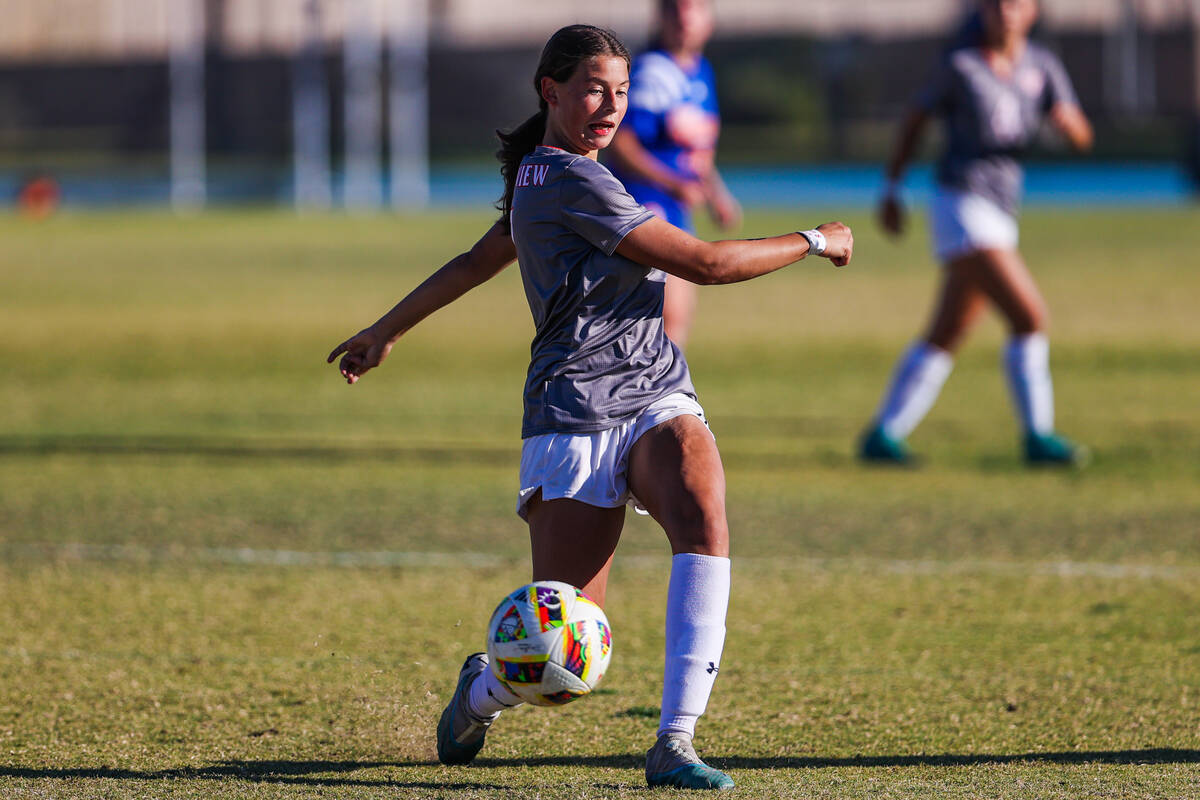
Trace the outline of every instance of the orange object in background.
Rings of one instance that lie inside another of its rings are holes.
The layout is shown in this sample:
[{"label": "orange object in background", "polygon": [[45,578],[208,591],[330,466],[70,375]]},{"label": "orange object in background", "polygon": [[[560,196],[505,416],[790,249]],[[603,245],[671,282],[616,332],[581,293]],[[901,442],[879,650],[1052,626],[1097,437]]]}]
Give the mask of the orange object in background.
[{"label": "orange object in background", "polygon": [[31,178],[22,185],[17,196],[17,205],[20,212],[24,215],[39,219],[47,217],[57,209],[61,196],[59,185],[51,176],[39,175]]}]

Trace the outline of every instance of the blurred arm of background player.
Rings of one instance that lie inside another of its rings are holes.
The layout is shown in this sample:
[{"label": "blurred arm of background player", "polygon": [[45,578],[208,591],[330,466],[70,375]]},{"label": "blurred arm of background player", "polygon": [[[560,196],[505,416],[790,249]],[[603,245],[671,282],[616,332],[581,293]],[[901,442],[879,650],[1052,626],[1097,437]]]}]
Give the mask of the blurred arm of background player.
[{"label": "blurred arm of background player", "polygon": [[879,222],[886,232],[894,236],[902,234],[905,226],[905,210],[898,195],[898,186],[908,165],[912,158],[930,117],[929,113],[921,109],[914,109],[904,120],[892,155],[887,164],[885,175],[886,181],[886,188],[878,209]]},{"label": "blurred arm of background player", "polygon": [[1094,135],[1092,126],[1081,108],[1073,103],[1059,102],[1051,108],[1048,117],[1052,126],[1068,143],[1075,150],[1082,153],[1090,151],[1094,141]]},{"label": "blurred arm of background player", "polygon": [[618,129],[608,152],[619,162],[624,170],[648,183],[658,186],[690,208],[707,206],[715,222],[724,230],[739,226],[741,219],[741,208],[726,187],[715,165],[711,164],[695,179],[680,176],[664,164],[644,147],[630,126]]},{"label": "blurred arm of background player", "polygon": [[375,323],[339,345],[329,355],[326,363],[332,363],[337,356],[344,354],[338,368],[348,384],[352,384],[385,359],[395,342],[406,332],[426,317],[498,274],[516,259],[516,250],[509,232],[497,221],[470,250],[455,257],[423,282]]}]

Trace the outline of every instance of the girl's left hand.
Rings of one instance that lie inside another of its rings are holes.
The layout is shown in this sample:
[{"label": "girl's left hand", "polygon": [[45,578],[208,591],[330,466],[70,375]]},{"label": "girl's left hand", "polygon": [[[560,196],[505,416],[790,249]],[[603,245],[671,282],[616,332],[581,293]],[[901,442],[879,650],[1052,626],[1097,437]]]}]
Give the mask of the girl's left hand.
[{"label": "girl's left hand", "polygon": [[338,369],[348,384],[353,384],[371,369],[379,365],[391,350],[393,344],[387,337],[381,336],[373,327],[365,329],[337,346],[328,356],[327,363],[332,363],[337,356],[342,355]]}]

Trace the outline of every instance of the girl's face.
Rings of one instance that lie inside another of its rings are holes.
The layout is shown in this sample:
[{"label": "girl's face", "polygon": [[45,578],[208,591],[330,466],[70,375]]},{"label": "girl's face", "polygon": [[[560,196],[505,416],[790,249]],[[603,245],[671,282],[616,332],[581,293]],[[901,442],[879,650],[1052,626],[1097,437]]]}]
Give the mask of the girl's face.
[{"label": "girl's face", "polygon": [[1014,38],[1022,38],[1026,36],[1036,20],[1038,11],[1036,0],[983,0],[981,10],[984,27],[989,41],[999,42]]},{"label": "girl's face", "polygon": [[579,154],[591,155],[609,145],[627,110],[629,81],[628,65],[623,58],[616,56],[597,56],[581,62],[567,81],[560,83],[549,77],[542,77],[541,91],[549,107],[545,143]]},{"label": "girl's face", "polygon": [[702,51],[713,33],[714,25],[713,13],[709,0],[677,0],[662,11],[661,20],[661,32],[664,48],[673,51],[680,50],[697,53]]}]

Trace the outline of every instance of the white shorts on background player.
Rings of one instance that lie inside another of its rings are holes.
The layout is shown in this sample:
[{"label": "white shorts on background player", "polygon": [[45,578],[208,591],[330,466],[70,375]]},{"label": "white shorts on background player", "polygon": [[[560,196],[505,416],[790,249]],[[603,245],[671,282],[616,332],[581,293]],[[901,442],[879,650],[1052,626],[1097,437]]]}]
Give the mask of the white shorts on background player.
[{"label": "white shorts on background player", "polygon": [[1011,250],[1017,247],[1019,237],[1017,220],[1014,216],[991,200],[980,195],[939,186],[934,191],[930,206],[931,230],[936,257],[944,263],[980,249],[998,249]]},{"label": "white shorts on background player", "polygon": [[592,433],[551,433],[532,436],[523,440],[520,470],[520,488],[516,511],[526,520],[527,504],[540,488],[543,500],[570,498],[598,507],[615,508],[630,503],[638,513],[647,513],[629,490],[627,478],[629,453],[634,443],[648,430],[675,417],[687,414],[695,416],[707,425],[703,409],[695,399],[683,393],[673,393],[654,402],[630,420],[616,427]]}]

